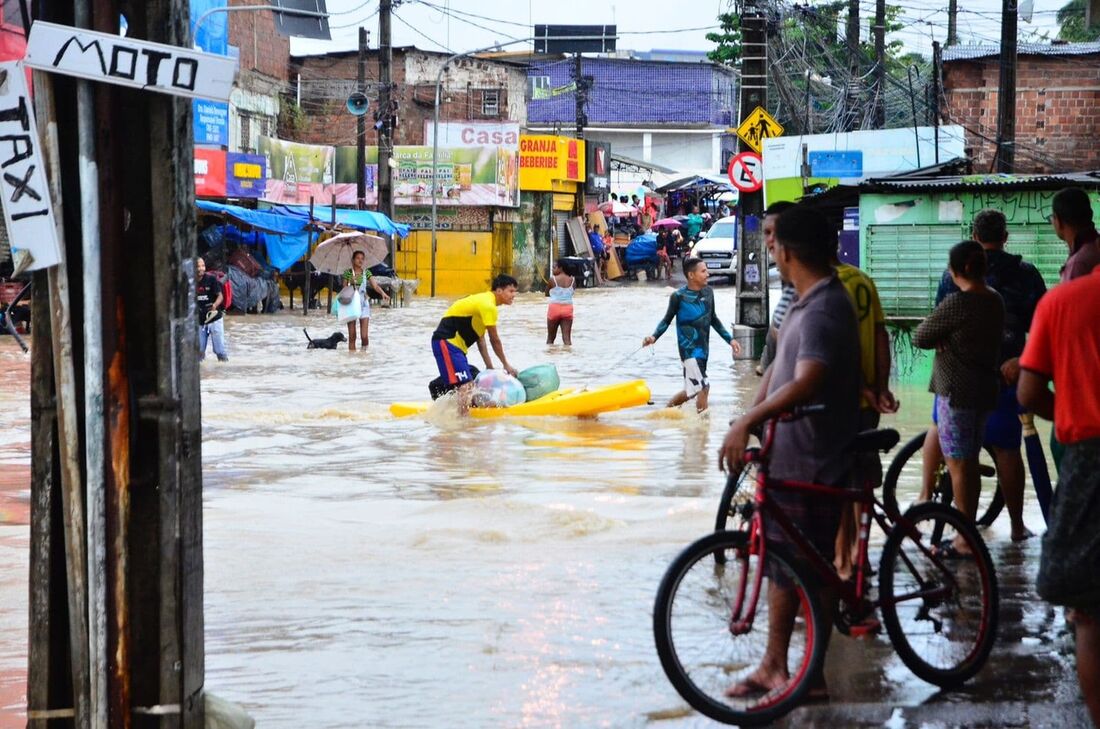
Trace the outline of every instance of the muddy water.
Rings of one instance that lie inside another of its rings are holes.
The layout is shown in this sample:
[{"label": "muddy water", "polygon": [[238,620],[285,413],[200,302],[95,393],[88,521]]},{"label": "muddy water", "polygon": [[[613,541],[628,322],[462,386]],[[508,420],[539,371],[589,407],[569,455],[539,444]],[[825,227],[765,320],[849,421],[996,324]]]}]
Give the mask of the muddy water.
[{"label": "muddy water", "polygon": [[[728,419],[749,401],[759,382],[749,363],[733,363],[717,336],[712,340],[710,417],[648,406],[583,422],[550,418],[485,422],[461,420],[446,412],[394,421],[386,407],[393,400],[424,399],[434,368],[427,341],[446,303],[420,300],[407,309],[376,311],[368,352],[306,351],[302,325],[321,337],[338,329],[333,319],[317,314],[230,318],[226,326],[231,361],[203,363],[207,689],[242,704],[266,727],[503,726],[623,726],[700,724],[661,673],[651,639],[651,604],[659,577],[677,550],[709,529],[723,482],[714,458]],[[528,294],[502,310],[500,327],[508,358],[518,367],[555,363],[566,386],[644,377],[659,404],[680,388],[675,342],[669,334],[654,348],[635,352],[665,309],[669,289],[655,284],[579,292],[573,348],[545,345],[545,299]],[[25,663],[26,543],[25,486],[0,493],[0,690],[18,684]],[[0,392],[0,469],[23,468],[30,462],[25,362],[8,338],[0,338],[0,366],[24,373]],[[873,696],[920,701],[932,693],[886,650],[873,651],[886,665]],[[922,383],[901,387],[902,415],[889,421],[908,437],[924,425],[931,403]],[[732,289],[717,287],[717,305],[727,322],[733,315]],[[11,700],[0,717],[17,726]],[[991,539],[1006,539],[998,523]]]}]

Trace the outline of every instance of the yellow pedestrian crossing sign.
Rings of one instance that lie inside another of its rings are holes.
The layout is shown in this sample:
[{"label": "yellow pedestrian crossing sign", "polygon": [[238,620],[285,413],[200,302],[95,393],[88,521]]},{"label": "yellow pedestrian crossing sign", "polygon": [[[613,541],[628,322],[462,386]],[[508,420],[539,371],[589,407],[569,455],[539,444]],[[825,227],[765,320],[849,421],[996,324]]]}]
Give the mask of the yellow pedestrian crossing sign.
[{"label": "yellow pedestrian crossing sign", "polygon": [[758,106],[750,113],[736,130],[737,135],[752,149],[758,153],[762,153],[764,139],[780,137],[785,129],[762,107]]}]

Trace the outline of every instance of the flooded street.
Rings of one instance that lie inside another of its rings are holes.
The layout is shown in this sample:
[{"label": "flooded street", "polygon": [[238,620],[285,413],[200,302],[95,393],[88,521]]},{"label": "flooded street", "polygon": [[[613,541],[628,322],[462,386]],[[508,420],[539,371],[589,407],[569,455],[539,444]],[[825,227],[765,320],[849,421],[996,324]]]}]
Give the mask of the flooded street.
[{"label": "flooded street", "polygon": [[[636,378],[647,379],[657,405],[605,415],[597,419],[462,420],[445,412],[398,420],[387,412],[391,401],[428,399],[426,383],[436,375],[428,340],[447,302],[418,299],[407,309],[375,310],[369,352],[305,350],[304,324],[315,338],[343,328],[322,314],[230,317],[225,327],[231,361],[202,364],[207,690],[244,705],[262,727],[708,726],[680,699],[662,673],[653,644],[650,615],[657,582],[677,551],[709,530],[723,482],[714,457],[729,418],[751,400],[759,382],[750,362],[730,363],[728,346],[712,337],[710,416],[659,408],[682,384],[673,331],[645,352],[636,350],[664,312],[670,288],[644,284],[578,292],[573,348],[545,345],[545,298],[528,293],[501,310],[500,332],[508,358],[519,369],[544,363],[556,364],[564,386],[596,385]],[[967,692],[942,695],[907,671],[882,636],[869,643],[838,639],[830,656],[830,676],[864,663],[866,672],[833,681],[835,698],[853,702],[978,701],[1012,683],[1010,701],[1073,701],[1075,687],[1049,688],[1068,670],[1056,644],[1036,638],[1058,632],[1060,612],[1039,603],[1005,601],[1009,583],[1026,592],[1037,564],[1038,540],[1021,547],[1009,543],[1006,516],[984,533],[998,565],[1017,565],[1002,585],[1002,634],[988,667]],[[26,668],[26,513],[29,448],[28,362],[9,337],[0,337],[0,418],[6,426],[0,439],[0,729],[21,725],[18,689]],[[931,403],[924,377],[898,386],[902,412],[883,424],[901,430],[903,443],[926,425]],[[1034,690],[996,668],[1000,655],[1036,661]],[[729,323],[735,310],[732,287],[716,286],[717,312]],[[1029,484],[1026,520],[1035,532],[1043,527]],[[911,496],[919,487],[911,478],[904,485]]]}]

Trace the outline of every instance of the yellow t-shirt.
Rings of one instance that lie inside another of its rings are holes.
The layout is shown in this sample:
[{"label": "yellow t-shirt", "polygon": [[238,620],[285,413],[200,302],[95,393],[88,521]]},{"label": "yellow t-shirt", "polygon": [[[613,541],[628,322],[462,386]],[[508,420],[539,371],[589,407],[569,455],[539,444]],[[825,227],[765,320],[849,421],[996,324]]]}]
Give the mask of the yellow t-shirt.
[{"label": "yellow t-shirt", "polygon": [[497,325],[498,311],[495,294],[491,291],[465,297],[454,302],[446,311],[433,335],[433,340],[445,340],[466,353],[483,336],[487,327]]},{"label": "yellow t-shirt", "polygon": [[[861,353],[861,367],[864,385],[873,388],[876,380],[876,327],[886,322],[874,282],[862,271],[853,265],[841,263],[836,268],[839,279],[849,293],[857,315]],[[872,404],[861,398],[861,407],[870,407]]]}]

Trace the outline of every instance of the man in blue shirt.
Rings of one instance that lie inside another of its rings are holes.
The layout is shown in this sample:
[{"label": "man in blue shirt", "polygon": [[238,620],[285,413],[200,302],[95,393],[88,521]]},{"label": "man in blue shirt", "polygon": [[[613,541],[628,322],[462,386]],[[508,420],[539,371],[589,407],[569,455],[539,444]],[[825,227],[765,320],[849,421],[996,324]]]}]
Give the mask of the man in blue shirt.
[{"label": "man in blue shirt", "polygon": [[709,349],[710,329],[714,329],[725,342],[730,344],[734,355],[740,354],[741,349],[715,312],[713,291],[707,284],[709,273],[704,262],[700,258],[689,257],[683,261],[683,270],[687,280],[687,284],[671,294],[666,314],[651,335],[644,338],[643,346],[653,345],[676,318],[679,354],[683,364],[684,388],[668,402],[668,407],[678,407],[694,396],[698,413],[705,411],[708,405],[709,383],[706,377],[706,372]]}]

